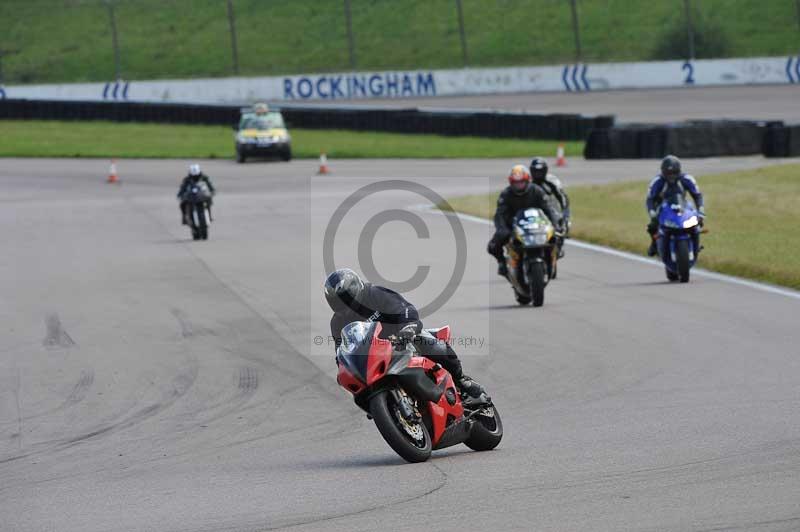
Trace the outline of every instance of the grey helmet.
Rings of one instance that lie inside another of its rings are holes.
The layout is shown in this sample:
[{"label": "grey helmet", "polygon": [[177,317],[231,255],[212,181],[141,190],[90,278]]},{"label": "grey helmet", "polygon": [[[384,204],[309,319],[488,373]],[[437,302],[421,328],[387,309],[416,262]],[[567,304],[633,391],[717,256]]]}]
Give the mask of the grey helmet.
[{"label": "grey helmet", "polygon": [[682,170],[680,160],[675,155],[668,155],[661,161],[661,175],[670,183],[676,183],[681,174]]},{"label": "grey helmet", "polygon": [[535,157],[531,162],[529,168],[530,172],[533,182],[539,184],[544,183],[548,174],[549,169],[547,163],[543,158],[539,157]]},{"label": "grey helmet", "polygon": [[365,288],[365,284],[355,271],[347,268],[343,268],[330,273],[327,277],[324,284],[324,293],[327,301],[332,310],[339,311],[349,307],[354,309],[354,303],[360,300]]}]

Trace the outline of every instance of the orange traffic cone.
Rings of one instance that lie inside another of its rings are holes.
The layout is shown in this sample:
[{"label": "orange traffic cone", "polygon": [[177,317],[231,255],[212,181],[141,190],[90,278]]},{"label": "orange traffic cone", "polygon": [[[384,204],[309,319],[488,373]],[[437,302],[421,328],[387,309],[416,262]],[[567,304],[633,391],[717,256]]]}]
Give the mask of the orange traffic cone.
[{"label": "orange traffic cone", "polygon": [[118,178],[116,166],[116,160],[112,159],[110,166],[109,174],[108,176],[107,183],[116,183],[118,182]]},{"label": "orange traffic cone", "polygon": [[325,153],[321,151],[320,158],[320,164],[318,172],[318,175],[322,175],[330,173],[330,171],[327,164],[327,157]]},{"label": "orange traffic cone", "polygon": [[556,167],[562,167],[566,166],[566,162],[564,144],[559,144],[557,150],[557,154]]}]

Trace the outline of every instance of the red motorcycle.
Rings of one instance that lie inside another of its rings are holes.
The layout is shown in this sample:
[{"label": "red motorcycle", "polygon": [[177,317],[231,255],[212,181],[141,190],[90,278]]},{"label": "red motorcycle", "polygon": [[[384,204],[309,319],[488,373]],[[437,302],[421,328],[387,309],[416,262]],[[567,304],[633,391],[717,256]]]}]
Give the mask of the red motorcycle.
[{"label": "red motorcycle", "polygon": [[379,322],[353,322],[342,329],[342,341],[336,356],[338,367],[337,382],[354,396],[355,403],[373,419],[380,433],[393,450],[409,462],[422,462],[430,458],[431,451],[463,443],[475,451],[491,450],[501,442],[503,432],[501,419],[491,400],[485,393],[476,398],[460,394],[450,373],[429,359],[419,355],[415,347],[418,342],[450,341],[450,328],[428,329],[410,340],[384,339],[379,337],[382,327]]}]

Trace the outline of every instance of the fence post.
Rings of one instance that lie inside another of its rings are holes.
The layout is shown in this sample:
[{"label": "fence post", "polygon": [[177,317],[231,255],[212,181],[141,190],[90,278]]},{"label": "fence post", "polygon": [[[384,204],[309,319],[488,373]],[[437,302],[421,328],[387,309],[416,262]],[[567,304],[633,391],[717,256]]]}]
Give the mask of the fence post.
[{"label": "fence post", "polygon": [[112,41],[114,53],[115,73],[115,79],[117,80],[121,79],[120,55],[117,30],[115,18],[115,14],[113,0],[106,0],[106,4],[108,12],[112,34]]},{"label": "fence post", "polygon": [[3,65],[3,61],[5,57],[18,53],[22,50],[19,49],[0,49],[0,87],[2,87],[5,81],[4,76]]},{"label": "fence post", "polygon": [[227,0],[227,10],[231,40],[233,66],[234,74],[239,75],[239,69],[238,50],[235,23],[234,7],[232,0]]},{"label": "fence post", "polygon": [[350,68],[354,71],[356,68],[356,60],[354,44],[354,38],[352,24],[352,20],[350,0],[345,0],[345,9],[346,23],[348,39],[349,54]]},{"label": "fence post", "polygon": [[692,23],[691,10],[691,0],[684,0],[684,4],[686,21],[687,28],[688,50],[689,60],[695,60],[695,45],[694,32]]},{"label": "fence post", "polygon": [[798,29],[800,29],[800,0],[796,0],[797,13]]},{"label": "fence post", "polygon": [[576,63],[580,63],[582,60],[582,54],[580,36],[579,23],[578,12],[576,2],[578,0],[571,0],[572,22],[574,37],[575,41],[576,59]]},{"label": "fence post", "polygon": [[462,1],[460,0],[456,0],[459,28],[461,46],[462,54],[462,63],[465,68],[468,64],[468,57],[464,23]]}]

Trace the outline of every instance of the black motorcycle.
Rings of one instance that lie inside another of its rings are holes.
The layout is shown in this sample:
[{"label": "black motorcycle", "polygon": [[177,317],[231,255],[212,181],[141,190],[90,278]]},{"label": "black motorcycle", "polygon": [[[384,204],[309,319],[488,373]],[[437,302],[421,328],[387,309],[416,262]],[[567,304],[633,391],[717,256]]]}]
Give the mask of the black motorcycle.
[{"label": "black motorcycle", "polygon": [[556,278],[559,243],[563,237],[555,228],[544,212],[536,208],[520,210],[514,217],[512,237],[504,249],[504,253],[508,272],[508,278],[514,290],[517,302],[523,306],[532,303],[536,308],[544,304],[544,290],[549,281]]},{"label": "black motorcycle", "polygon": [[201,180],[190,186],[183,196],[183,199],[186,203],[186,216],[192,232],[192,236],[194,240],[207,240],[208,236],[208,227],[211,223],[210,204],[212,195],[207,184]]}]

